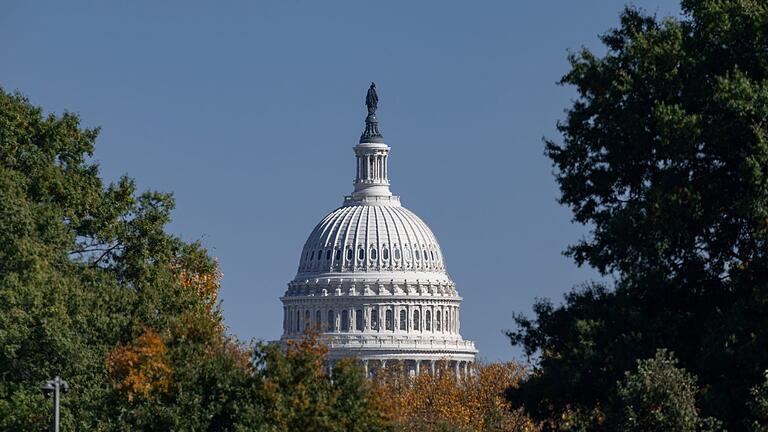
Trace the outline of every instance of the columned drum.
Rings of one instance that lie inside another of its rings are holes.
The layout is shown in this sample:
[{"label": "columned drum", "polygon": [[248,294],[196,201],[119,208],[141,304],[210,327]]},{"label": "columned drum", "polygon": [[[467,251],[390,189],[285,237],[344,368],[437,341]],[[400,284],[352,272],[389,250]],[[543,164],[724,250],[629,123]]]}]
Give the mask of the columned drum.
[{"label": "columned drum", "polygon": [[323,218],[312,231],[303,247],[296,276],[281,299],[284,305],[283,342],[301,337],[307,329],[315,329],[329,348],[328,361],[350,357],[359,358],[369,372],[386,366],[387,361],[401,360],[410,374],[417,374],[435,367],[436,362],[444,361],[459,374],[465,374],[477,351],[471,341],[465,340],[460,335],[460,297],[453,282],[446,272],[444,256],[432,231],[419,217],[401,205],[399,198],[390,192],[387,166],[390,149],[379,132],[375,111],[378,98],[372,84],[367,100],[369,114],[359,144],[354,147],[356,176],[352,194],[345,197],[342,205]]}]

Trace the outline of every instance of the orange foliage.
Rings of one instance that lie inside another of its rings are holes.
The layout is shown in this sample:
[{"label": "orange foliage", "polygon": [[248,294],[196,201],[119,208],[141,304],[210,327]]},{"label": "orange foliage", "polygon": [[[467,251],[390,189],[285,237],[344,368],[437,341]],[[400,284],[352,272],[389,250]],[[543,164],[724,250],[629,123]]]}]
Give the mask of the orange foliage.
[{"label": "orange foliage", "polygon": [[172,267],[179,272],[179,279],[183,287],[192,288],[200,296],[206,306],[212,311],[216,305],[223,275],[218,259],[214,257],[215,263],[215,268],[213,272],[203,272],[195,271],[179,263],[173,265]]},{"label": "orange foliage", "polygon": [[451,368],[444,362],[439,362],[434,375],[423,372],[415,377],[407,377],[401,364],[392,365],[388,362],[386,371],[377,375],[374,381],[380,407],[393,424],[399,429],[408,430],[434,431],[449,426],[461,431],[483,431],[492,430],[515,431],[535,431],[539,429],[519,410],[513,410],[503,395],[504,390],[517,384],[524,374],[524,370],[516,363],[498,363],[472,366],[470,376],[457,378]]},{"label": "orange foliage", "polygon": [[127,394],[128,400],[132,400],[137,396],[149,397],[154,393],[161,393],[167,391],[170,384],[170,377],[171,369],[168,364],[167,351],[165,344],[159,334],[151,328],[147,328],[142,334],[127,345],[119,346],[107,355],[106,362],[107,370],[110,376],[116,383],[115,387]]}]

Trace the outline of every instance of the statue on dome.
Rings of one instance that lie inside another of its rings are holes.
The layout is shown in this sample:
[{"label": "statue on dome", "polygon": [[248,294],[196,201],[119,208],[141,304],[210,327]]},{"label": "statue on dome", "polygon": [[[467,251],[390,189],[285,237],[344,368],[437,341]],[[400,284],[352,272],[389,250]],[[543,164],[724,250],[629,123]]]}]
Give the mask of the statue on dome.
[{"label": "statue on dome", "polygon": [[378,97],[376,91],[375,83],[372,82],[369,88],[367,93],[365,102],[368,110],[368,115],[374,115],[377,108],[378,102]]}]

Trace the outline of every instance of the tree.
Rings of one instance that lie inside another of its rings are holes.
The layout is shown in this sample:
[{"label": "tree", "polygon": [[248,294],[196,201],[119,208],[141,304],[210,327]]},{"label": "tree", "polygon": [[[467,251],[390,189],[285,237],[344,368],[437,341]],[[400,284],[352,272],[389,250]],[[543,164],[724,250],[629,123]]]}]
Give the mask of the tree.
[{"label": "tree", "polygon": [[444,362],[437,363],[435,374],[425,372],[413,377],[407,376],[404,365],[396,361],[387,361],[387,370],[377,371],[374,382],[378,398],[378,407],[393,424],[397,430],[442,431],[507,431],[532,432],[537,430],[534,424],[519,410],[513,410],[503,396],[504,389],[517,384],[524,374],[524,370],[516,363],[473,364],[469,376],[457,378],[454,371]]},{"label": "tree", "polygon": [[754,0],[682,1],[683,17],[659,19],[629,7],[622,13],[620,26],[601,37],[608,50],[602,58],[584,49],[570,56],[571,69],[561,83],[575,86],[578,96],[559,127],[564,142],[546,141],[546,154],[552,159],[561,193],[560,201],[572,209],[575,221],[590,227],[590,234],[566,251],[579,264],[587,264],[616,280],[615,287],[592,284],[573,290],[559,307],[545,300],[534,306],[535,318],[517,317],[518,328],[510,333],[512,342],[540,355],[538,372],[518,388],[508,391],[509,399],[539,419],[559,417],[569,411],[596,425],[606,406],[618,396],[615,384],[637,359],[650,358],[658,348],[667,348],[678,354],[682,366],[699,377],[703,389],[700,395],[702,413],[723,419],[730,430],[743,430],[749,389],[757,383],[768,364],[768,219],[768,53],[768,4]]},{"label": "tree", "polygon": [[345,432],[386,430],[386,422],[377,409],[375,395],[360,366],[353,359],[337,361],[333,366],[332,375],[327,374],[325,363],[326,347],[320,343],[314,333],[309,333],[299,341],[289,341],[285,350],[276,344],[261,344],[256,351],[256,362],[258,370],[258,401],[266,410],[264,430],[283,431],[334,431]]},{"label": "tree", "polygon": [[673,355],[662,349],[657,351],[654,358],[637,361],[637,369],[632,372],[627,372],[623,381],[618,384],[619,408],[623,412],[617,416],[620,420],[617,430],[629,432],[673,431],[690,432],[709,430],[716,426],[716,421],[700,419],[696,402],[696,394],[698,390],[695,378],[686,371],[677,367],[677,361]]},{"label": "tree", "polygon": [[752,399],[749,403],[749,407],[752,417],[748,423],[750,432],[768,432],[768,371],[765,376],[765,380],[751,390]]}]

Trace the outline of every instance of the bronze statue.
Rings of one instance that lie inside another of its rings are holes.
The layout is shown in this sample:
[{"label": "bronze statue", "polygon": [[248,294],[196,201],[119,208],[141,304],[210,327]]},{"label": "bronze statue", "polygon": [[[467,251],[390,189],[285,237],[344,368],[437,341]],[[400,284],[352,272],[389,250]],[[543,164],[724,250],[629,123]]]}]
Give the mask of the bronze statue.
[{"label": "bronze statue", "polygon": [[375,83],[372,82],[369,88],[367,93],[365,102],[368,110],[368,115],[374,115],[376,111],[378,102],[378,97],[376,92]]}]

